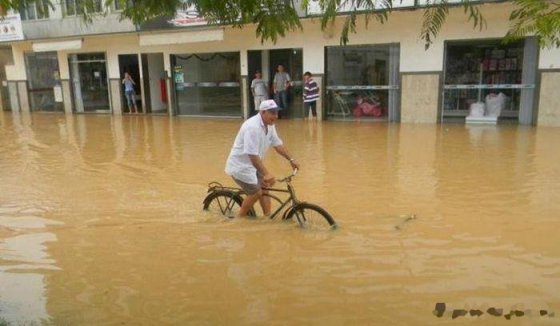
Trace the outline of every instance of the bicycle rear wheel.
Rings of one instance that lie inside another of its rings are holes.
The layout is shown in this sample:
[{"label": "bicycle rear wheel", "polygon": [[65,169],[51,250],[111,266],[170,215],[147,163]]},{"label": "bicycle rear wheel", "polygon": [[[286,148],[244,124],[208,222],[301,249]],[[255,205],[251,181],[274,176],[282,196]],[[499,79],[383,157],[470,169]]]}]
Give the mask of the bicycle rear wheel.
[{"label": "bicycle rear wheel", "polygon": [[[232,218],[236,216],[242,204],[243,199],[239,193],[233,191],[227,190],[217,190],[210,193],[206,197],[203,202],[203,209],[211,213],[220,214],[227,217]],[[255,212],[252,208],[248,213],[249,216],[255,216]]]},{"label": "bicycle rear wheel", "polygon": [[290,209],[286,216],[286,219],[290,219],[294,218],[303,228],[316,229],[332,229],[336,228],[336,223],[332,217],[327,211],[320,207],[314,204],[306,203],[300,203]]}]

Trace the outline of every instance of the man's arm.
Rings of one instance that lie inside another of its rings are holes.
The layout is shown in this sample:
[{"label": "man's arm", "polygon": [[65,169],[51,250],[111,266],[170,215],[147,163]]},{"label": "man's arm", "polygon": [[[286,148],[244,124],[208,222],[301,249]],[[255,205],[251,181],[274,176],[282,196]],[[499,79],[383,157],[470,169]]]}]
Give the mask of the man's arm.
[{"label": "man's arm", "polygon": [[284,145],[277,145],[279,146],[274,146],[275,151],[282,156],[287,159],[290,163],[293,169],[299,169],[300,167],[299,163],[291,156],[287,149]]},{"label": "man's arm", "polygon": [[272,186],[275,182],[276,181],[274,176],[270,174],[264,165],[262,161],[258,155],[253,155],[249,154],[250,161],[257,170],[263,177],[263,180],[264,186],[268,187]]}]

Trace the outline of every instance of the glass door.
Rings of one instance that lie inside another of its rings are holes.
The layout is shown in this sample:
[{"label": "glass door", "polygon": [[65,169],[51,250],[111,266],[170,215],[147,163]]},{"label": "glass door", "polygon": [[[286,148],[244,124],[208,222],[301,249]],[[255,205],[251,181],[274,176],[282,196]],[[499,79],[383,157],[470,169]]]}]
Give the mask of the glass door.
[{"label": "glass door", "polygon": [[400,49],[398,44],[380,45],[331,46],[326,48],[327,112],[327,119],[361,119],[399,121],[399,55]]},{"label": "glass door", "polygon": [[171,57],[173,69],[174,88],[178,115],[203,116],[220,116],[237,117],[242,116],[242,108],[240,74],[240,52],[224,52],[222,53],[198,53],[175,55]]},{"label": "glass door", "polygon": [[56,52],[42,52],[37,53],[26,53],[25,57],[29,87],[30,111],[47,111],[45,112],[63,111],[63,107],[62,102],[56,102],[54,94],[54,86],[60,86],[59,75],[58,58]]},{"label": "glass door", "polygon": [[111,109],[110,105],[105,53],[86,53],[84,54],[73,54],[69,55],[69,61],[74,101],[74,110],[79,113],[90,112],[94,112],[109,113]]}]

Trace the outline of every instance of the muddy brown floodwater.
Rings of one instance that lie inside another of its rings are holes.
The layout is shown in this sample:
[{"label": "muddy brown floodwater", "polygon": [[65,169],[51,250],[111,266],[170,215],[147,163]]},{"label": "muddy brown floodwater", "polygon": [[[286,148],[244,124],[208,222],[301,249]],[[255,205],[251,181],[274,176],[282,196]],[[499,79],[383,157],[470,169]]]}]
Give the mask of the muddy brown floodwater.
[{"label": "muddy brown floodwater", "polygon": [[[0,113],[0,320],[15,325],[32,323],[61,325],[266,324],[379,324],[425,325],[452,319],[451,309],[478,309],[485,313],[479,317],[463,316],[454,321],[462,323],[478,318],[490,324],[512,322],[486,313],[489,308],[527,312],[518,321],[560,323],[560,150],[560,128],[529,127],[508,125],[488,126],[330,122],[278,121],[278,132],[303,168],[294,183],[301,198],[325,207],[340,224],[335,232],[302,231],[294,224],[273,220],[230,220],[202,213],[202,202],[210,180],[233,185],[222,169],[241,120],[180,119],[167,117],[28,114]],[[290,166],[271,151],[265,161],[278,177],[289,174]],[[436,303],[446,303],[447,310],[439,320],[433,313]]]}]

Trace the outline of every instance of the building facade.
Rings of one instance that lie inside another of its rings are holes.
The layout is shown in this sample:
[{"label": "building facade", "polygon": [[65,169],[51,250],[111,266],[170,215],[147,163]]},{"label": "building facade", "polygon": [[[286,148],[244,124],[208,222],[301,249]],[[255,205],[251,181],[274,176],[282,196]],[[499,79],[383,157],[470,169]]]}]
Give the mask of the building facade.
[{"label": "building facade", "polygon": [[285,118],[303,118],[302,88],[303,72],[310,71],[320,86],[319,115],[321,119],[342,120],[374,120],[409,123],[433,123],[464,120],[474,103],[489,103],[500,97],[500,119],[520,124],[560,126],[560,93],[555,91],[560,85],[560,48],[540,48],[532,36],[511,44],[503,44],[502,39],[509,26],[509,15],[513,8],[509,2],[484,3],[481,9],[488,23],[484,30],[473,29],[460,7],[452,9],[446,23],[434,43],[426,50],[418,32],[422,23],[423,11],[414,7],[414,1],[398,1],[400,8],[395,9],[385,24],[359,21],[357,33],[351,34],[349,44],[340,45],[339,37],[343,26],[343,16],[336,18],[334,24],[321,31],[319,19],[312,17],[318,10],[312,6],[301,12],[303,30],[290,33],[276,43],[262,42],[256,35],[256,27],[250,25],[240,29],[227,26],[211,26],[185,8],[178,10],[177,15],[140,26],[119,19],[119,8],[110,8],[109,13],[86,25],[75,14],[74,2],[64,1],[53,8],[28,10],[20,13],[23,39],[0,42],[0,59],[5,68],[2,72],[2,105],[4,110],[84,113],[129,114],[122,82],[125,71],[135,80],[135,100],[141,113],[209,117],[249,117],[254,111],[250,85],[256,70],[261,71],[264,80],[271,86],[278,64],[284,66],[292,81],[288,91],[288,108],[284,114]]}]

